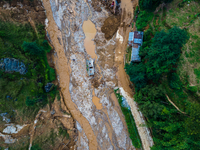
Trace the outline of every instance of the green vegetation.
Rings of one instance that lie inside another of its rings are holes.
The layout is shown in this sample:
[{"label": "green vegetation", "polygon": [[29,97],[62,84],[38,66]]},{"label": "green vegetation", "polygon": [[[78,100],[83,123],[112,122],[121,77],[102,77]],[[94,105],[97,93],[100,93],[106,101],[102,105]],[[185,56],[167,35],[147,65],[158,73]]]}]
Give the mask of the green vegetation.
[{"label": "green vegetation", "polygon": [[43,150],[38,146],[40,145],[36,144],[32,146],[31,149],[32,150]]},{"label": "green vegetation", "polygon": [[140,11],[140,12],[137,19],[136,26],[138,31],[143,30],[144,30],[144,29],[149,23],[153,18],[153,13],[152,12],[148,12],[144,10],[145,11]]},{"label": "green vegetation", "polygon": [[67,138],[68,140],[69,138],[69,134],[66,129],[65,129],[62,127],[60,127],[59,130],[59,135],[60,135]]},{"label": "green vegetation", "polygon": [[129,63],[131,59],[132,48],[131,47],[127,47],[126,52],[128,53],[125,55],[126,59],[125,58],[126,63]]},{"label": "green vegetation", "polygon": [[53,129],[47,129],[46,132],[39,136],[37,136],[39,137],[35,139],[34,138],[33,145],[38,146],[34,148],[40,148],[39,150],[45,149],[43,150],[49,149],[53,149],[53,147],[57,147],[60,144],[61,140],[57,133],[58,132]]},{"label": "green vegetation", "polygon": [[155,10],[155,9],[159,4],[163,3],[167,3],[173,1],[171,0],[162,0],[164,1],[158,0],[140,0],[139,3],[140,7],[143,9],[150,10],[151,11]]},{"label": "green vegetation", "polygon": [[133,144],[135,148],[141,148],[142,145],[141,142],[137,129],[134,119],[130,110],[122,105],[122,95],[121,97],[120,93],[116,92],[120,89],[116,89],[118,90],[114,90],[114,92],[116,96],[121,107],[121,109],[125,117],[125,120],[127,125],[130,138],[132,140],[132,144]]},{"label": "green vegetation", "polygon": [[58,95],[57,88],[55,85],[49,93],[45,92],[44,86],[49,82],[51,82],[56,79],[55,70],[48,65],[46,54],[48,52],[50,52],[51,48],[48,43],[45,39],[45,33],[44,26],[39,24],[36,27],[38,31],[38,37],[32,28],[29,24],[17,24],[9,22],[0,21],[0,58],[13,58],[17,59],[25,64],[28,70],[25,76],[15,72],[11,73],[6,73],[2,70],[0,70],[0,112],[6,112],[10,115],[9,117],[15,121],[20,119],[14,120],[14,118],[23,117],[24,121],[31,119],[33,119],[38,110],[43,107],[48,103],[53,101],[56,95]]},{"label": "green vegetation", "polygon": [[[175,0],[166,7],[160,9],[153,17],[148,17],[142,12],[147,12],[151,10],[144,10],[144,7],[140,7],[142,14],[139,16],[144,18],[138,18],[136,23],[137,29],[144,30],[144,41],[142,46],[140,49],[140,56],[143,62],[137,63],[126,64],[125,68],[130,77],[130,79],[135,85],[136,90],[135,99],[141,111],[147,119],[147,125],[151,129],[155,145],[150,149],[155,150],[195,150],[199,149],[200,143],[200,123],[199,125],[200,117],[199,113],[200,111],[199,91],[200,85],[199,86],[200,76],[200,55],[199,50],[200,41],[199,43],[200,32],[199,28],[200,24],[200,6],[198,2],[178,1]],[[181,111],[178,111],[170,102],[167,98],[166,94],[170,99]],[[145,20],[146,25],[140,20]]]}]

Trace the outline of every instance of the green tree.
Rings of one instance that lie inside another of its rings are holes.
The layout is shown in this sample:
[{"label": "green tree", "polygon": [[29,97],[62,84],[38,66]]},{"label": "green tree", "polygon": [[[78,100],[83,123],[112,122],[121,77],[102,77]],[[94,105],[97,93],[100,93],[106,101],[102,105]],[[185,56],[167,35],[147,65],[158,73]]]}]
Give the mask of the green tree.
[{"label": "green tree", "polygon": [[32,150],[42,150],[42,148],[37,144],[36,144],[32,146],[31,149]]},{"label": "green tree", "polygon": [[199,140],[200,136],[200,105],[196,103],[192,103],[188,110],[188,112],[190,116],[191,117],[187,117],[185,127],[187,131],[188,135],[197,135]]},{"label": "green tree", "polygon": [[154,80],[158,80],[161,76],[164,73],[168,73],[176,63],[178,60],[180,56],[181,50],[181,48],[186,42],[189,38],[189,37],[186,31],[181,29],[177,27],[173,27],[175,28],[170,29],[168,33],[167,34],[164,30],[156,34],[153,39],[153,42],[150,48],[149,47],[149,51],[145,58],[146,60],[147,58],[146,68],[147,66],[147,74],[148,78]]},{"label": "green tree", "polygon": [[136,89],[140,90],[139,89],[144,87],[145,87],[145,86],[147,83],[145,69],[145,65],[142,63],[136,64],[132,64],[133,63],[129,64],[126,64],[125,66],[126,72],[129,76],[132,83],[133,82],[135,85]]},{"label": "green tree", "polygon": [[151,10],[151,11],[155,10],[156,7],[163,2],[166,3],[168,3],[172,1],[173,0],[140,0],[139,3],[141,8],[144,9]]},{"label": "green tree", "polygon": [[23,49],[25,53],[29,54],[30,55],[43,57],[44,55],[44,49],[42,47],[38,46],[36,42],[25,42],[25,40],[22,46]]}]

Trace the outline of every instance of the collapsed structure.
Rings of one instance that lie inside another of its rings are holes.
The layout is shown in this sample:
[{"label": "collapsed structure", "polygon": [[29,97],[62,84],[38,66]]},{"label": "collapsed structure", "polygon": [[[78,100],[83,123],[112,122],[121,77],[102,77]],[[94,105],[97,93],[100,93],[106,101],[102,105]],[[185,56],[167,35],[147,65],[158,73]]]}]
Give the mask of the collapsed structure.
[{"label": "collapsed structure", "polygon": [[135,32],[130,32],[129,34],[128,45],[132,47],[131,60],[131,62],[140,62],[141,60],[140,56],[139,55],[139,49],[143,42],[143,32],[141,31],[133,31]]}]

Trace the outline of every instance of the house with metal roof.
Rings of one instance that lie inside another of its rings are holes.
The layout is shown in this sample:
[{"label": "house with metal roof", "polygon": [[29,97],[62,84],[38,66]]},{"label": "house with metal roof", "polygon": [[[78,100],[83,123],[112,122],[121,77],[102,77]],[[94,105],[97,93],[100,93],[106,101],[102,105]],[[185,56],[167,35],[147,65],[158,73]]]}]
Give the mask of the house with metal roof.
[{"label": "house with metal roof", "polygon": [[128,45],[132,47],[131,60],[131,62],[140,62],[141,60],[141,58],[139,56],[139,49],[143,42],[143,32],[141,31],[136,31],[134,32],[130,32],[129,34]]},{"label": "house with metal roof", "polygon": [[134,34],[134,43],[136,44],[140,44],[140,47],[142,45],[143,41],[143,32],[141,31],[135,31]]},{"label": "house with metal roof", "polygon": [[141,61],[141,58],[139,56],[139,51],[140,45],[138,44],[133,44],[132,47],[131,60],[131,61],[136,62]]},{"label": "house with metal roof", "polygon": [[132,46],[132,45],[134,42],[134,32],[130,32],[129,34],[128,45],[131,46]]}]

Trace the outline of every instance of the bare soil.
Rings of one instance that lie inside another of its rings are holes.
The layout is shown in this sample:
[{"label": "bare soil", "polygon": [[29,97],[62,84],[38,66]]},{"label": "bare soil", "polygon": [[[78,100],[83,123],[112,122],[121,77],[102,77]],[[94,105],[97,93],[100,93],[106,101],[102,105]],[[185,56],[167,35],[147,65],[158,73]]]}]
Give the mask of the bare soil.
[{"label": "bare soil", "polygon": [[104,22],[104,24],[101,29],[101,31],[105,34],[105,38],[108,40],[112,38],[115,33],[117,32],[118,28],[120,25],[121,15],[117,16],[111,16],[107,18]]},{"label": "bare soil", "polygon": [[30,18],[36,23],[40,23],[44,24],[44,20],[46,19],[45,11],[42,5],[41,1],[37,0],[35,0],[32,2],[31,2],[28,0],[23,0],[23,2],[19,2],[19,0],[12,0],[11,2],[6,4],[5,2],[1,1],[0,4],[0,19],[6,21],[12,21],[22,23],[28,23],[29,18]]}]

